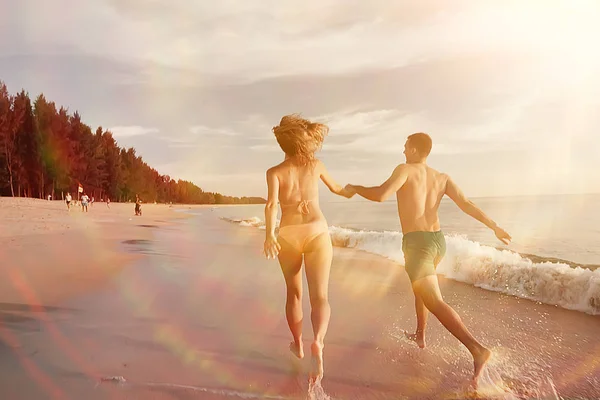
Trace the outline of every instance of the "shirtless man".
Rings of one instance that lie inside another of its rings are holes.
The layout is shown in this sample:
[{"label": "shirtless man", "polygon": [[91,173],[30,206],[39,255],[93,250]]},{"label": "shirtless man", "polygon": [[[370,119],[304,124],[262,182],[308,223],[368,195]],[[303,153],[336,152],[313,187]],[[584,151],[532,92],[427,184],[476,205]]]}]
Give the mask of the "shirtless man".
[{"label": "shirtless man", "polygon": [[396,192],[398,212],[403,233],[403,241],[402,246],[405,259],[405,268],[410,278],[415,298],[417,325],[415,335],[406,335],[421,348],[425,348],[425,329],[429,311],[433,313],[446,329],[465,345],[474,358],[474,369],[473,384],[477,386],[477,380],[492,353],[475,339],[467,329],[456,312],[442,298],[435,269],[445,254],[446,246],[444,236],[441,231],[438,210],[441,201],[444,195],[450,197],[462,211],[481,222],[494,231],[497,238],[507,245],[512,238],[463,194],[459,188],[448,175],[437,171],[427,165],[426,161],[432,147],[432,139],[426,133],[416,133],[409,136],[405,144],[404,154],[407,162],[397,166],[388,180],[376,187],[366,187],[355,185],[347,185],[345,189],[372,201],[383,202]]}]

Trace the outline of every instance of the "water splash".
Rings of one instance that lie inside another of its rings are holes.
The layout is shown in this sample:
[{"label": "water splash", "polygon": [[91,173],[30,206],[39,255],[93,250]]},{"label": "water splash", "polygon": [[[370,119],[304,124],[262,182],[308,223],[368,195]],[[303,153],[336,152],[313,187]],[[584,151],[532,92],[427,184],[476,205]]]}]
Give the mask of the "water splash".
[{"label": "water splash", "polygon": [[322,387],[320,380],[312,381],[312,379],[309,383],[307,395],[307,400],[332,400],[332,398],[326,393]]},{"label": "water splash", "polygon": [[470,385],[465,386],[460,392],[452,394],[451,399],[478,399],[501,400],[523,400],[527,399],[548,400],[563,400],[558,394],[551,378],[547,376],[537,378],[532,376],[528,377],[521,377],[520,382],[516,382],[504,374],[501,368],[492,366],[488,366],[481,375],[478,381],[477,390]]},{"label": "water splash", "polygon": [[[468,384],[455,393],[451,394],[450,399],[491,399],[514,400],[529,399],[562,400],[557,391],[552,378],[549,374],[549,365],[542,360],[532,355],[524,357],[517,351],[501,347],[493,347],[492,349],[494,355],[481,374],[478,381],[477,390]],[[451,374],[455,371],[463,371],[458,373],[472,372],[472,360],[470,355],[462,349],[433,342],[427,348],[432,349],[438,359],[448,365],[438,368],[440,373]],[[409,357],[411,363],[418,363],[422,368],[426,367],[421,357],[423,350],[417,349],[416,345],[403,334],[400,326],[394,324],[386,333],[401,346],[415,351],[410,351],[402,357]],[[465,376],[457,377],[465,380]]]},{"label": "water splash", "polygon": [[510,388],[504,381],[499,370],[492,366],[487,366],[479,378],[478,385],[475,396],[492,399],[515,400],[519,400],[520,399]]}]

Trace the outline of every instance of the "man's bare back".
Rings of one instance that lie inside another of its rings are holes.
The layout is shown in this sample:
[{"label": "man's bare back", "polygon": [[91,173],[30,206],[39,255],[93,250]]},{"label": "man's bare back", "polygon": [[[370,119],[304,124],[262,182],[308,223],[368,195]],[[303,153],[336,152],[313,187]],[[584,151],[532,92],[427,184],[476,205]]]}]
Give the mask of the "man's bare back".
[{"label": "man's bare back", "polygon": [[378,187],[367,187],[349,185],[348,191],[358,192],[361,196],[373,201],[385,201],[391,194],[396,193],[398,212],[403,234],[420,231],[425,232],[434,232],[440,230],[440,223],[438,213],[439,206],[444,195],[453,200],[461,210],[493,230],[497,238],[507,245],[511,239],[509,234],[502,229],[471,201],[465,195],[448,174],[440,172],[430,167],[424,162],[414,162],[398,165],[388,180]]},{"label": "man's bare back", "polygon": [[432,232],[440,230],[440,224],[438,214],[438,210],[441,200],[444,195],[446,190],[447,176],[424,164],[402,164],[399,168],[402,174],[405,174],[406,180],[404,184],[396,193],[398,208],[398,212],[403,233],[405,234],[410,232],[421,231]]}]

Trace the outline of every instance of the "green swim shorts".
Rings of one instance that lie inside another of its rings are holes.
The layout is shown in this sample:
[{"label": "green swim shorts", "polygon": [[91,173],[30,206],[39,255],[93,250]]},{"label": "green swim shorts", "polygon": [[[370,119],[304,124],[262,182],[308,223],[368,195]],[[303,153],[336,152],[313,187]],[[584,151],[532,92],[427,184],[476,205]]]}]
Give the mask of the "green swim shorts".
[{"label": "green swim shorts", "polygon": [[411,281],[414,282],[424,277],[436,274],[436,267],[442,259],[446,251],[446,244],[444,236],[441,231],[432,232],[420,231],[414,231],[404,235],[402,241],[402,250],[404,254],[405,262],[405,268]]}]

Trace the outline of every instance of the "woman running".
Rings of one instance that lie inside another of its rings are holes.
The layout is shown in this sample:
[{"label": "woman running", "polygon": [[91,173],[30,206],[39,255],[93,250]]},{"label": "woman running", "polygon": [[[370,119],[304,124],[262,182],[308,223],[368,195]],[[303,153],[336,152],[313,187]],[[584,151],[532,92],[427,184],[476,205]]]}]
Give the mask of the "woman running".
[{"label": "woman running", "polygon": [[[287,287],[286,318],[293,337],[289,347],[293,354],[301,360],[304,356],[302,337],[302,280],[301,271],[303,256],[311,306],[311,315],[314,337],[311,347],[312,363],[311,378],[314,382],[323,378],[323,354],[324,340],[330,317],[330,306],[328,300],[328,286],[332,256],[332,245],[326,220],[319,207],[318,184],[321,179],[331,192],[346,197],[352,197],[350,193],[332,179],[321,161],[315,158],[315,152],[319,150],[329,129],[326,125],[309,121],[297,115],[289,115],[282,118],[279,125],[273,128],[276,139],[286,156],[283,162],[267,170],[268,199],[265,209],[266,233],[264,252],[268,259],[278,257]],[[278,201],[281,207],[281,218],[278,236],[275,235],[275,224],[278,211]]]}]

